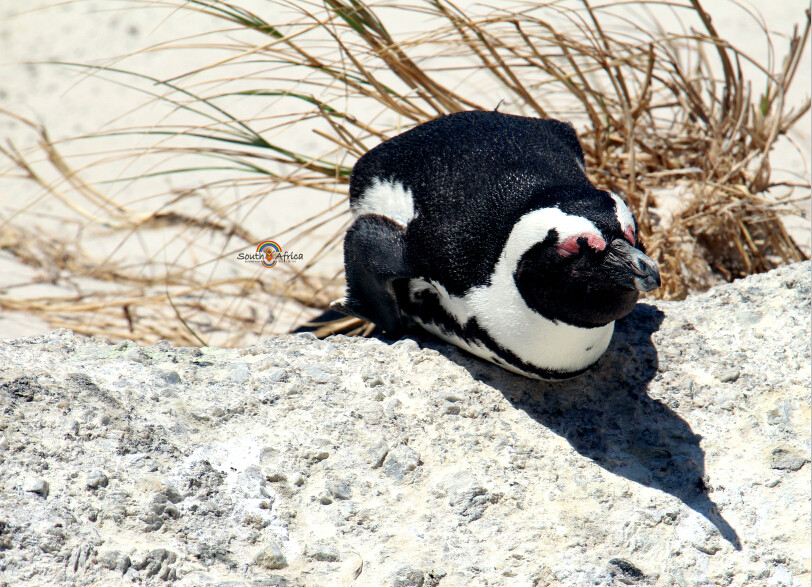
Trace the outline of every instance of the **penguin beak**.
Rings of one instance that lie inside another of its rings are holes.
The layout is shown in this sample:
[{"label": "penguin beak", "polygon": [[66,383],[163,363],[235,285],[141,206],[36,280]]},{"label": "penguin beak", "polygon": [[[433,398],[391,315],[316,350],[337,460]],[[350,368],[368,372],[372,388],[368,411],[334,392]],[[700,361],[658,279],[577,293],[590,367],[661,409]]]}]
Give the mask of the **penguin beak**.
[{"label": "penguin beak", "polygon": [[610,270],[611,277],[619,286],[641,292],[652,291],[661,285],[659,271],[654,261],[624,239],[615,239],[610,245],[607,252],[607,256],[604,262]]}]

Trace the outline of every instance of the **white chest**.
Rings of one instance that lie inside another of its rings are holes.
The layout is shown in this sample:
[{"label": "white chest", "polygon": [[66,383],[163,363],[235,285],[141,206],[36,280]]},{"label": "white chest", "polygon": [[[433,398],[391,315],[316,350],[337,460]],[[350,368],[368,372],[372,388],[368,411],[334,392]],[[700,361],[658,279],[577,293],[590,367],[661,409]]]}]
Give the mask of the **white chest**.
[{"label": "white chest", "polygon": [[613,322],[599,328],[582,328],[549,320],[529,308],[519,294],[517,289],[509,284],[500,285],[497,279],[493,285],[474,288],[462,297],[452,296],[439,284],[413,279],[410,283],[410,291],[413,301],[421,290],[430,289],[438,298],[443,308],[459,325],[464,325],[472,318],[476,318],[477,323],[491,341],[506,351],[502,356],[490,348],[487,341],[474,339],[465,340],[461,335],[427,319],[417,319],[421,326],[431,333],[476,355],[522,375],[539,377],[522,369],[520,365],[512,364],[504,357],[509,353],[525,363],[542,370],[565,372],[581,371],[598,360],[610,343],[614,326]]}]

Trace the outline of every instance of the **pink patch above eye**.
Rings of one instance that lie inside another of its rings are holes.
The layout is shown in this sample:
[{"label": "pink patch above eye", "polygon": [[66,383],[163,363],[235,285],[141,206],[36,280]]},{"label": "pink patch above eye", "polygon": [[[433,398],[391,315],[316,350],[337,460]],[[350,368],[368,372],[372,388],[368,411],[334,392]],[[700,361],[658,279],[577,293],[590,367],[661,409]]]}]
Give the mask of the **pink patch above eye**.
[{"label": "pink patch above eye", "polygon": [[625,229],[624,234],[625,238],[633,245],[635,244],[634,229],[630,226]]},{"label": "pink patch above eye", "polygon": [[580,249],[578,242],[579,239],[585,238],[589,247],[597,251],[603,250],[606,246],[605,240],[599,236],[593,233],[584,233],[570,237],[558,244],[557,249],[559,253],[564,256],[570,256],[578,253]]}]

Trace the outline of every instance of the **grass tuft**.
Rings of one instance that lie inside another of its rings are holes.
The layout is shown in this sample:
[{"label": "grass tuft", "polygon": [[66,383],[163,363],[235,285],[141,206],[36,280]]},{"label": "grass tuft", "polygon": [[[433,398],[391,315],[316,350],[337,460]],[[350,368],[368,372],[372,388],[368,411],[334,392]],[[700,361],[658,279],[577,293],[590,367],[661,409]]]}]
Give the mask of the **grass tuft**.
[{"label": "grass tuft", "polygon": [[[164,108],[150,126],[107,130],[66,143],[52,142],[46,129],[12,112],[1,113],[31,127],[40,136],[36,150],[0,146],[9,173],[35,183],[77,228],[74,236],[47,242],[26,227],[37,220],[36,205],[29,202],[0,219],[3,248],[41,273],[39,278],[73,290],[70,295],[37,299],[10,294],[0,297],[0,308],[29,312],[82,333],[150,342],[163,337],[177,344],[241,345],[312,317],[342,293],[342,278],[336,263],[348,217],[345,194],[353,161],[379,142],[440,115],[474,108],[573,121],[584,147],[588,174],[598,187],[618,192],[636,213],[649,254],[659,264],[663,283],[656,296],[676,300],[708,286],[807,258],[780,222],[794,200],[809,197],[808,174],[793,186],[773,180],[770,155],[774,146],[810,108],[809,101],[793,109],[785,102],[810,36],[810,10],[784,39],[784,56],[775,66],[758,62],[721,37],[701,1],[520,2],[509,10],[487,5],[464,9],[447,0],[414,0],[412,4],[355,0],[296,1],[268,0],[252,12],[236,0],[132,0],[132,4],[208,14],[213,30],[147,50],[217,49],[218,59],[170,80],[123,68],[61,63],[141,92]],[[315,236],[307,262],[270,271],[236,271],[234,255],[273,237],[293,249]],[[296,209],[312,193],[323,194],[321,208],[273,235],[252,219],[262,210]],[[122,149],[98,153],[77,169],[62,149],[97,143],[101,139],[124,142]],[[353,319],[318,326],[320,336],[337,331],[366,334],[370,327]],[[160,191],[148,180],[182,178],[185,188]],[[119,195],[143,185],[154,191],[128,198]],[[402,21],[416,22],[421,33],[404,35]],[[764,29],[765,40],[775,52],[778,36]],[[758,13],[734,0],[734,4],[760,23]],[[106,249],[95,244],[104,238],[116,240]]]}]

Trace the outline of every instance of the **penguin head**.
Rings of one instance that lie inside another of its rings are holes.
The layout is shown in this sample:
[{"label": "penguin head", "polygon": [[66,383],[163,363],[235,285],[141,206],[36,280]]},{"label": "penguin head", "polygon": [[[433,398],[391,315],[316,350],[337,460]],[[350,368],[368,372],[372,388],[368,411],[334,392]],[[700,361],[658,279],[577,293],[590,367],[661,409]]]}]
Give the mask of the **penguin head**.
[{"label": "penguin head", "polygon": [[538,209],[523,217],[535,238],[522,239],[528,245],[518,256],[513,277],[520,294],[531,309],[549,319],[587,328],[602,326],[630,314],[641,293],[656,289],[661,283],[656,263],[647,256],[639,239],[639,230],[630,211],[619,197],[608,192],[595,190],[586,197],[558,197],[556,207]]}]

